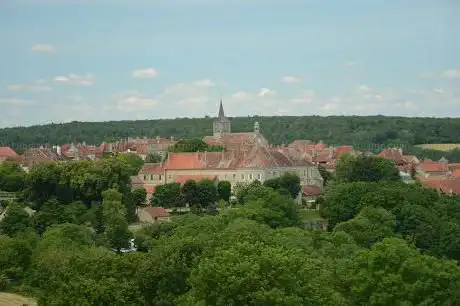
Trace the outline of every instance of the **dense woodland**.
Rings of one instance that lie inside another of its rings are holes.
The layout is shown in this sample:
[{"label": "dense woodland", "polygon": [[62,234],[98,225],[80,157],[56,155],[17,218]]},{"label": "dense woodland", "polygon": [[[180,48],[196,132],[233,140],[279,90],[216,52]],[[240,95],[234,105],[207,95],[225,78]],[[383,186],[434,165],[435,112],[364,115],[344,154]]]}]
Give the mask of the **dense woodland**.
[{"label": "dense woodland", "polygon": [[[207,181],[164,186],[152,198],[155,205],[176,201],[177,205],[190,204],[194,209],[189,214],[174,216],[172,222],[158,223],[133,231],[127,225],[136,221],[132,209],[143,204],[146,193],[129,190],[129,176],[142,165],[132,156],[112,156],[102,161],[78,161],[65,164],[47,164],[34,166],[29,173],[22,172],[21,168],[9,162],[0,165],[0,188],[18,192],[18,201],[7,203],[8,209],[0,223],[0,291],[14,291],[35,297],[40,305],[293,305],[460,305],[460,197],[448,197],[424,188],[418,183],[408,185],[401,182],[397,170],[390,161],[368,156],[345,156],[338,162],[336,176],[322,171],[327,183],[325,195],[318,200],[321,216],[328,221],[328,230],[312,230],[305,226],[311,212],[297,205],[292,199],[300,189],[299,178],[292,174],[277,179],[236,186],[236,201],[231,200],[228,183],[222,182],[216,186]],[[131,237],[135,238],[138,252],[120,253]],[[37,210],[33,215],[23,209],[27,206]]]},{"label": "dense woodland", "polygon": [[[459,143],[460,118],[418,118],[375,116],[331,116],[327,117],[313,116],[294,117],[290,116],[277,116],[275,117],[242,117],[232,118],[232,132],[252,131],[255,120],[260,123],[262,133],[266,136],[270,143],[278,144],[291,142],[297,139],[309,139],[313,141],[323,141],[331,145],[350,144],[361,145],[392,143],[414,144],[431,143]],[[60,144],[85,141],[91,144],[98,144],[104,141],[117,140],[121,138],[143,136],[151,137],[160,136],[166,137],[185,138],[200,137],[212,134],[212,118],[186,118],[134,121],[100,122],[76,122],[26,127],[5,128],[0,130],[0,141],[18,146],[36,144]]]},{"label": "dense woodland", "polygon": [[[422,150],[413,146],[414,144],[435,143],[460,143],[460,118],[418,118],[375,116],[331,116],[327,117],[313,116],[294,117],[290,116],[278,116],[276,117],[238,117],[232,119],[232,131],[237,132],[252,131],[255,120],[259,122],[263,133],[270,143],[277,144],[286,144],[298,139],[307,139],[317,142],[322,141],[331,145],[354,145],[357,149],[377,152],[387,146],[402,146],[407,153],[416,154],[423,158],[438,159],[444,156],[454,162],[460,162],[460,149],[446,153],[432,150]],[[185,118],[150,120],[102,122],[76,122],[26,127],[20,127],[0,129],[0,146],[11,146],[19,152],[32,146],[85,142],[89,144],[98,144],[130,137],[153,137],[158,136],[182,139],[201,137],[212,134],[212,118]]]}]

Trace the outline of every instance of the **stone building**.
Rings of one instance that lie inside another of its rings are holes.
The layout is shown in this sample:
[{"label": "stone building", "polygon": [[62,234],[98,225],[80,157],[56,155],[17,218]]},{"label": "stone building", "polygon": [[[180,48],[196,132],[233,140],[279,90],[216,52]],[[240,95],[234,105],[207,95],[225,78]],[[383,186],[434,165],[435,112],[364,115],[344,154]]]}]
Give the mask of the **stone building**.
[{"label": "stone building", "polygon": [[204,141],[209,145],[222,146],[226,150],[219,152],[169,153],[165,163],[151,164],[145,164],[137,176],[132,179],[137,182],[134,187],[142,187],[148,190],[154,190],[156,186],[167,183],[176,182],[182,183],[189,179],[199,180],[205,178],[229,181],[233,186],[237,183],[249,183],[256,180],[263,182],[264,180],[277,177],[287,172],[296,173],[301,179],[301,184],[305,186],[312,185],[322,188],[323,180],[316,166],[300,152],[270,145],[262,134],[260,124],[255,122],[253,132],[231,133],[231,121],[224,114],[223,106],[221,101],[218,115],[213,124],[213,135],[204,137]]}]

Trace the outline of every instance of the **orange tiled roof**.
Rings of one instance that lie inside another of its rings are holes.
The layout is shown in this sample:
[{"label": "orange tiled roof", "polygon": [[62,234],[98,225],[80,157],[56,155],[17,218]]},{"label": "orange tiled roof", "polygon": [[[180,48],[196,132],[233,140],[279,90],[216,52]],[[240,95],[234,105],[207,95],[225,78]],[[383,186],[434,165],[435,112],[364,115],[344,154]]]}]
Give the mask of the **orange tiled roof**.
[{"label": "orange tiled roof", "polygon": [[435,189],[446,194],[453,194],[460,195],[460,177],[454,177],[452,178],[420,178],[420,180],[422,184],[425,188],[428,188]]},{"label": "orange tiled roof", "polygon": [[162,207],[145,207],[147,208],[144,208],[142,209],[154,218],[165,217],[167,217],[171,215]]},{"label": "orange tiled roof", "polygon": [[11,157],[17,157],[18,155],[12,148],[8,147],[0,147],[0,157],[6,158]]},{"label": "orange tiled roof", "polygon": [[342,155],[346,153],[350,153],[353,152],[353,146],[345,145],[344,146],[340,146],[335,148],[335,157],[338,158]]},{"label": "orange tiled roof", "polygon": [[442,163],[430,161],[425,161],[420,164],[420,166],[424,172],[447,172],[448,170],[448,165]]},{"label": "orange tiled roof", "polygon": [[385,149],[378,154],[378,156],[386,159],[391,160],[397,164],[405,163],[405,161],[402,154],[398,149],[394,148],[387,148],[389,149]]},{"label": "orange tiled roof", "polygon": [[164,165],[159,163],[145,163],[139,172],[139,174],[162,174],[164,171]]},{"label": "orange tiled roof", "polygon": [[456,168],[458,169],[454,169],[452,172],[452,175],[455,177],[460,177],[460,168]]},{"label": "orange tiled roof", "polygon": [[317,196],[322,194],[322,191],[320,187],[312,185],[305,185],[307,186],[302,186],[302,191],[303,195],[308,196]]}]

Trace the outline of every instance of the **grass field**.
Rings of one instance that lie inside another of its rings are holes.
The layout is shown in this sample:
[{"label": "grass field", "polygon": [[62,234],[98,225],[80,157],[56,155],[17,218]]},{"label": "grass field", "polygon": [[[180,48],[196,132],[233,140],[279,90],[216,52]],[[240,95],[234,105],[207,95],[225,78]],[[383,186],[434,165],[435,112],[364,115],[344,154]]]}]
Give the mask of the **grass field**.
[{"label": "grass field", "polygon": [[26,305],[31,306],[35,306],[37,305],[35,301],[33,299],[19,295],[15,294],[9,293],[0,292],[0,305],[3,306],[21,306]]},{"label": "grass field", "polygon": [[460,149],[460,144],[422,144],[416,146],[425,149],[429,149],[443,151],[450,151],[455,149],[458,148]]}]

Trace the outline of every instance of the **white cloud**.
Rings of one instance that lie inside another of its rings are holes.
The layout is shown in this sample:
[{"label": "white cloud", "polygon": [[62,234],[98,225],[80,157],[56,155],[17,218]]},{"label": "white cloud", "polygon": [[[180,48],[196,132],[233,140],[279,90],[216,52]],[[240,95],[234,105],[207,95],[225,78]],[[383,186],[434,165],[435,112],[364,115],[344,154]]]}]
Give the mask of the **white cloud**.
[{"label": "white cloud", "polygon": [[141,69],[133,71],[132,75],[134,78],[143,79],[154,78],[158,76],[158,71],[153,68],[147,68],[145,69]]},{"label": "white cloud", "polygon": [[216,85],[214,82],[208,79],[202,79],[204,80],[199,80],[194,82],[193,84],[196,86],[201,87],[212,87]]},{"label": "white cloud", "polygon": [[280,82],[282,83],[289,84],[297,83],[301,80],[300,79],[294,76],[285,76],[281,78]]},{"label": "white cloud", "polygon": [[450,70],[446,70],[441,73],[440,77],[446,79],[456,79],[460,78],[460,70],[454,69],[448,69]]},{"label": "white cloud", "polygon": [[277,95],[277,92],[273,90],[266,88],[261,88],[258,93],[257,96],[262,98],[266,98],[273,97]]},{"label": "white cloud", "polygon": [[348,61],[344,63],[345,67],[347,67],[351,68],[356,66],[357,64],[356,62],[352,61]]},{"label": "white cloud", "polygon": [[23,92],[45,92],[50,91],[53,89],[51,87],[42,85],[28,85],[12,84],[14,85],[9,85],[7,88],[8,91]]},{"label": "white cloud", "polygon": [[56,48],[51,44],[37,44],[33,46],[29,49],[33,52],[48,53],[52,53],[56,52]]},{"label": "white cloud", "polygon": [[116,99],[117,103],[117,110],[122,111],[134,112],[139,111],[146,110],[150,110],[155,107],[160,103],[154,98],[143,95],[135,91],[119,94]]},{"label": "white cloud", "polygon": [[434,78],[445,79],[460,79],[460,70],[458,69],[449,69],[439,72],[425,72],[420,75],[421,78],[426,79]]},{"label": "white cloud", "polygon": [[360,85],[356,90],[357,93],[360,94],[365,94],[370,92],[371,90],[371,88],[369,86],[365,85]]},{"label": "white cloud", "polygon": [[36,104],[35,103],[35,101],[22,99],[10,98],[0,98],[0,105],[2,104],[19,106]]},{"label": "white cloud", "polygon": [[83,85],[91,85],[94,83],[94,79],[92,75],[90,74],[82,75],[70,74],[67,76],[58,76],[54,78],[54,81],[58,83],[68,84]]},{"label": "white cloud", "polygon": [[246,100],[252,97],[251,96],[249,93],[248,93],[244,91],[238,91],[231,95],[231,99],[238,101]]}]

